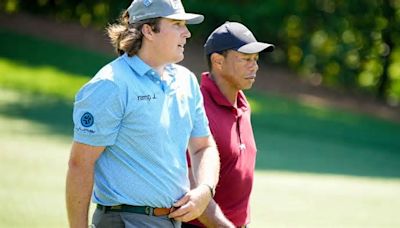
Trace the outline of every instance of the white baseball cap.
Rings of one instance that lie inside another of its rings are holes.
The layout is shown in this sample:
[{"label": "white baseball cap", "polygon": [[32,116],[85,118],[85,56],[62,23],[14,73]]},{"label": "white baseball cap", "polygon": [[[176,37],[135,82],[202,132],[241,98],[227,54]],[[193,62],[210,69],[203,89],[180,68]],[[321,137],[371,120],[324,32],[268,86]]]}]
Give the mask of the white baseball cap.
[{"label": "white baseball cap", "polygon": [[131,4],[128,9],[129,17],[129,23],[134,23],[146,19],[161,17],[166,18],[178,20],[184,20],[188,24],[198,24],[204,21],[204,15],[190,13],[186,13],[182,4],[181,0],[134,0]]}]

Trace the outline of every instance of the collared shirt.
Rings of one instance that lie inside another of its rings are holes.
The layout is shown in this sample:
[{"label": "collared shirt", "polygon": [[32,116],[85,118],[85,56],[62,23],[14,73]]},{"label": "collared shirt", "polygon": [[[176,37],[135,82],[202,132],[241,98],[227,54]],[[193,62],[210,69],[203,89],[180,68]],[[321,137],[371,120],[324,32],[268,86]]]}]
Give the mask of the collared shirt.
[{"label": "collared shirt", "polygon": [[217,144],[221,162],[219,182],[216,188],[216,193],[214,199],[220,207],[227,218],[237,226],[241,226],[250,223],[250,195],[252,189],[256,155],[256,147],[250,118],[251,112],[250,107],[243,92],[239,91],[237,98],[237,108],[233,107],[232,105],[219,89],[208,73],[203,73],[201,81],[201,91],[203,95],[206,112],[212,134]]},{"label": "collared shirt", "polygon": [[104,67],[78,92],[74,106],[74,141],[94,146],[106,146],[105,150],[98,159],[95,166],[93,201],[103,205],[116,205],[120,204],[137,205],[144,205],[156,207],[169,207],[186,193],[189,189],[185,152],[190,137],[204,137],[210,134],[208,123],[203,106],[202,98],[196,78],[190,71],[183,67],[175,64],[168,65],[165,69],[162,79],[157,72],[145,63],[138,56],[129,57],[125,54]]}]

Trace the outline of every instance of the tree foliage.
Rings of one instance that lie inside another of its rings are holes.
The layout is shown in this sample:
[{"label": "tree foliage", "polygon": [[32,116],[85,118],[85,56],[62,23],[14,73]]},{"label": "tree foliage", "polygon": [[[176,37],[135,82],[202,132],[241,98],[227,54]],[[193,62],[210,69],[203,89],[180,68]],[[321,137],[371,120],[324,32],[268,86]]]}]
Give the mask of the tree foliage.
[{"label": "tree foliage", "polygon": [[[193,34],[204,40],[211,31],[225,21],[238,21],[243,23],[251,29],[259,40],[270,42],[278,46],[272,57],[273,62],[286,65],[296,70],[305,78],[317,85],[322,84],[349,89],[356,89],[372,93],[380,98],[395,104],[400,103],[400,0],[356,0],[352,1],[340,0],[284,0],[278,1],[264,0],[182,0],[187,10],[204,14],[206,19],[204,23],[192,27]],[[115,21],[122,10],[129,6],[131,1],[126,0],[118,1],[105,0],[101,1],[87,0],[38,0],[34,1],[12,0],[5,0],[0,6],[2,11],[9,12],[27,11],[34,13],[50,15],[59,20],[78,20],[84,26],[93,26],[102,27],[106,24]]]}]

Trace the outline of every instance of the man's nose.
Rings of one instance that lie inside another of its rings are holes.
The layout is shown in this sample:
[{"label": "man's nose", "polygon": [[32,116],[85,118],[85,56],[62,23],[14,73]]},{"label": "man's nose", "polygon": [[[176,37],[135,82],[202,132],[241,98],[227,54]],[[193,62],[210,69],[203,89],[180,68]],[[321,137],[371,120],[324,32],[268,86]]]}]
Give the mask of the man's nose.
[{"label": "man's nose", "polygon": [[250,62],[250,66],[251,70],[257,71],[259,67],[258,66],[258,61],[257,60],[253,60]]},{"label": "man's nose", "polygon": [[191,34],[186,25],[184,27],[183,36],[186,38],[190,38],[191,36]]}]

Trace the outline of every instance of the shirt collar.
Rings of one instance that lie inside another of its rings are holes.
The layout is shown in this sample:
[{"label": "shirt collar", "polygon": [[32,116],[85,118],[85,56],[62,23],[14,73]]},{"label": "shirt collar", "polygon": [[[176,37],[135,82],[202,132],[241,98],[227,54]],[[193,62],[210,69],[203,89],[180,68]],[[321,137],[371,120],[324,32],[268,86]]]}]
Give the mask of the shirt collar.
[{"label": "shirt collar", "polygon": [[221,106],[225,106],[232,109],[236,109],[238,114],[240,114],[248,110],[249,106],[244,94],[241,90],[238,92],[237,99],[237,105],[238,105],[237,109],[234,107],[222,93],[216,84],[214,80],[211,79],[211,76],[209,72],[206,72],[202,73],[201,83],[201,87],[208,91],[210,95],[210,96],[217,104]]},{"label": "shirt collar", "polygon": [[[130,57],[125,53],[122,57],[128,64],[139,76],[143,76],[147,74],[148,72],[153,71],[154,71],[152,67],[151,67],[147,64],[139,57],[136,55]],[[170,64],[166,65],[164,74],[168,74],[173,79],[176,73],[176,69],[173,64]]]},{"label": "shirt collar", "polygon": [[125,53],[122,57],[135,72],[140,76],[143,76],[149,71],[153,69],[140,58],[136,55],[130,57]]}]

